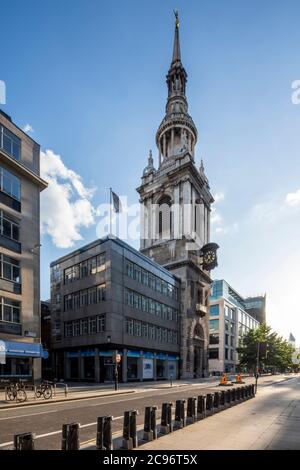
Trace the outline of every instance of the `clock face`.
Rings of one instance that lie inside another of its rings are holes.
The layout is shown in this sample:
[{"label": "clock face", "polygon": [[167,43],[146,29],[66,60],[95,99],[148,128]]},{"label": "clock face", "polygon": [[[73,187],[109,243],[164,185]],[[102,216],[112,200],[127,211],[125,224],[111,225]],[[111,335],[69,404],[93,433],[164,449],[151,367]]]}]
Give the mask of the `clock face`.
[{"label": "clock face", "polygon": [[216,253],[213,251],[209,251],[205,253],[203,259],[205,264],[209,265],[209,264],[213,263],[216,259]]}]

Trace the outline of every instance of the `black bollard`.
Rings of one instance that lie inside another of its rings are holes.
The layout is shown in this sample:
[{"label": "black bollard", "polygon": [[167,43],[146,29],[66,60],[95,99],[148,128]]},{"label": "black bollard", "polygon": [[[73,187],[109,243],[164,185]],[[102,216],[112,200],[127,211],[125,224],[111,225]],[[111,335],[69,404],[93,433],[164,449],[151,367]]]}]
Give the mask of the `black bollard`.
[{"label": "black bollard", "polygon": [[157,422],[156,418],[157,412],[156,414],[158,407],[156,406],[152,406],[151,413],[151,429],[154,441],[156,438],[157,440]]},{"label": "black bollard", "polygon": [[213,394],[209,393],[206,396],[206,415],[208,416],[213,414],[213,401],[214,399]]},{"label": "black bollard", "polygon": [[175,411],[175,421],[177,425],[177,427],[181,428],[185,426],[186,422],[185,421],[185,400],[176,400]]},{"label": "black bollard", "polygon": [[213,408],[214,406],[214,412],[216,412],[220,411],[219,408],[220,403],[219,402],[219,392],[215,392],[214,395]]},{"label": "black bollard", "polygon": [[34,445],[35,434],[31,433],[23,433],[21,434],[15,434],[14,437],[14,450],[34,450],[35,446]]},{"label": "black bollard", "polygon": [[148,407],[145,407],[144,427],[144,435],[143,439],[146,441],[152,441],[153,439],[153,435],[151,427],[151,411],[152,407],[150,406],[146,406]]},{"label": "black bollard", "polygon": [[244,401],[245,399],[245,391],[244,387],[241,387],[241,401]]},{"label": "black bollard", "polygon": [[98,417],[97,422],[97,423],[96,446],[97,450],[113,450],[112,437],[112,416],[105,416],[103,417]]},{"label": "black bollard", "polygon": [[226,405],[226,395],[224,390],[223,389],[220,393],[220,405],[222,409],[224,409]]},{"label": "black bollard", "polygon": [[197,398],[195,397],[189,397],[187,403],[187,421],[191,422],[189,423],[194,423],[196,419],[196,404]]},{"label": "black bollard", "polygon": [[204,419],[206,415],[206,398],[204,395],[200,395],[198,396],[197,409],[197,420]]},{"label": "black bollard", "polygon": [[136,424],[137,416],[137,410],[132,410],[130,416],[130,437],[132,438],[133,448],[137,447],[138,446],[137,429],[137,422]]},{"label": "black bollard", "polygon": [[236,392],[236,401],[239,402],[240,402],[241,398],[240,387],[237,387]]},{"label": "black bollard", "polygon": [[231,391],[231,404],[233,407],[236,403],[236,390],[233,388]]},{"label": "black bollard", "polygon": [[63,424],[62,429],[62,450],[78,450],[80,449],[79,436],[79,430],[80,424],[78,423],[73,423],[69,424]]},{"label": "black bollard", "polygon": [[131,412],[129,411],[124,411],[123,430],[123,448],[129,450],[133,449],[133,442],[131,437],[130,428],[130,418]]},{"label": "black bollard", "polygon": [[226,391],[226,407],[231,407],[231,391],[232,390],[228,389]]},{"label": "black bollard", "polygon": [[168,434],[173,431],[172,416],[172,409],[173,403],[171,402],[166,402],[162,404],[162,413],[161,418],[160,433],[163,434]]}]

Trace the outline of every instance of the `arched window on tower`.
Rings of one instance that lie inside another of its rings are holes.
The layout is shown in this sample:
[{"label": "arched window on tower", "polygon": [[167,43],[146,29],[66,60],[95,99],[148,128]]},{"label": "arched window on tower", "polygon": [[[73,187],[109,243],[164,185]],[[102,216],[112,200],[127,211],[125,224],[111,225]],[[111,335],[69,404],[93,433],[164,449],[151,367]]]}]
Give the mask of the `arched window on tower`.
[{"label": "arched window on tower", "polygon": [[171,198],[168,196],[163,196],[159,201],[157,207],[157,224],[156,222],[157,230],[157,238],[162,239],[170,239],[172,232],[172,207]]}]

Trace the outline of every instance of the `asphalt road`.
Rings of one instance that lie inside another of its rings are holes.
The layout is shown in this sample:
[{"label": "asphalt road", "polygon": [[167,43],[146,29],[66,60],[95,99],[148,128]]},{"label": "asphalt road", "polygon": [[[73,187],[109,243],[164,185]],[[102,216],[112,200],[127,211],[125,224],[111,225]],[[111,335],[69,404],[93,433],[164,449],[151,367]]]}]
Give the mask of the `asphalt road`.
[{"label": "asphalt road", "polygon": [[[96,421],[98,416],[109,415],[114,416],[113,427],[113,433],[122,430],[123,422],[123,414],[125,410],[136,409],[140,412],[137,423],[142,425],[144,418],[144,407],[155,405],[159,407],[158,417],[160,413],[161,405],[164,401],[174,401],[178,399],[183,399],[221,389],[217,386],[212,384],[191,384],[185,386],[161,389],[151,389],[125,395],[84,399],[79,401],[43,404],[7,410],[0,410],[0,449],[12,449],[13,434],[33,431],[36,435],[36,449],[61,449],[61,429],[63,423],[80,422],[80,441],[82,445],[95,438],[96,434]],[[261,383],[273,382],[274,378],[266,377],[261,379]],[[249,379],[246,383],[252,383],[253,379]]]}]

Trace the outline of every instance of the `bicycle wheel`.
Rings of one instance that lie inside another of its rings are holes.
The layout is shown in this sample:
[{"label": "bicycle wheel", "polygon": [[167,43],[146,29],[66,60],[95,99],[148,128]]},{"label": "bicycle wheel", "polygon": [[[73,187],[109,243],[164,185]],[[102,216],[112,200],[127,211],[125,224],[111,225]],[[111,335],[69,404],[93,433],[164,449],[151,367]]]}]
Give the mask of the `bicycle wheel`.
[{"label": "bicycle wheel", "polygon": [[9,401],[14,401],[16,397],[16,395],[14,391],[10,389],[10,390],[7,391],[7,397]]},{"label": "bicycle wheel", "polygon": [[47,389],[46,387],[43,393],[44,398],[46,399],[50,399],[52,396],[52,389],[51,387],[47,387]]},{"label": "bicycle wheel", "polygon": [[17,392],[17,401],[23,402],[27,400],[27,395],[25,391],[26,390],[19,389]]}]

